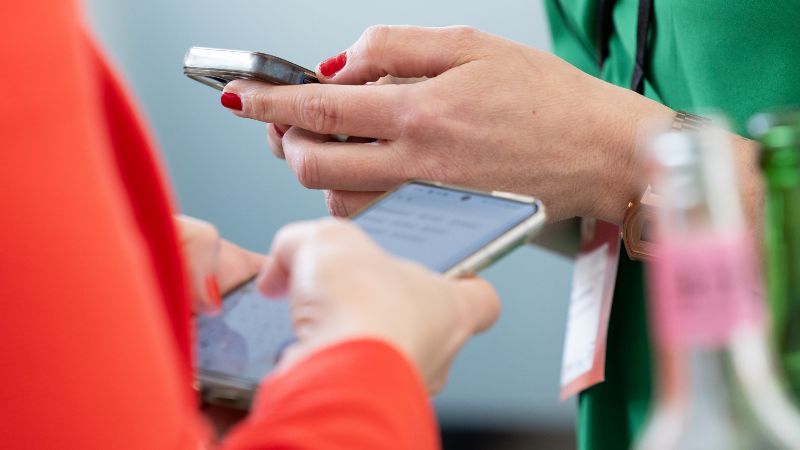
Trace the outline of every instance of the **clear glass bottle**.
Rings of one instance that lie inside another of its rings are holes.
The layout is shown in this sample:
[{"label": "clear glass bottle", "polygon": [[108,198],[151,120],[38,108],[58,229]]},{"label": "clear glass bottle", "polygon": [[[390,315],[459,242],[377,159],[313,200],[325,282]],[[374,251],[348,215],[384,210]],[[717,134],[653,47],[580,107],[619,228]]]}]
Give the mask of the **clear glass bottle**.
[{"label": "clear glass bottle", "polygon": [[649,174],[661,204],[655,226],[657,255],[648,267],[650,290],[650,322],[656,346],[657,388],[653,413],[634,446],[639,449],[684,449],[699,450],[800,448],[800,416],[783,391],[772,366],[766,335],[755,245],[744,221],[727,134],[720,130],[710,129],[703,132],[672,132],[657,137],[650,147]]}]

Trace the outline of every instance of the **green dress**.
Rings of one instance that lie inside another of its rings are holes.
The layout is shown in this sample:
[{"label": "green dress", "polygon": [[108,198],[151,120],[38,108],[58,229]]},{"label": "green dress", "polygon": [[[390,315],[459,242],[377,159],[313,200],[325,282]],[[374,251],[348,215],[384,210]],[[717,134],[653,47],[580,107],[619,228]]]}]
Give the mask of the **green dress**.
[{"label": "green dress", "polygon": [[[648,54],[649,67],[645,84],[645,95],[676,110],[701,111],[711,108],[726,114],[737,132],[744,135],[746,121],[755,112],[781,105],[800,105],[800,0],[655,0]],[[578,447],[583,450],[628,449],[647,417],[653,387],[642,266],[622,255],[609,328],[605,382],[591,388],[580,395],[578,406]],[[546,0],[556,53],[582,70],[619,86],[629,87],[636,48],[638,0],[618,0],[613,12],[613,23],[608,56],[603,66],[598,68],[595,47],[598,0],[560,0],[560,8],[555,0]]]}]

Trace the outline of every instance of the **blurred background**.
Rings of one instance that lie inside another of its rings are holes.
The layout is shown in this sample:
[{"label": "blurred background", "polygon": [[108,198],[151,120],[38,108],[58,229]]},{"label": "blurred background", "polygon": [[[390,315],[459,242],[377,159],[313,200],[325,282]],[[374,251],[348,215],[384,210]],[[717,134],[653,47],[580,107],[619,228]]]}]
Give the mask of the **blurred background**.
[{"label": "blurred background", "polygon": [[[497,0],[490,2],[407,0],[400,2],[372,2],[355,0],[288,2],[237,0],[214,2],[203,0],[86,0],[88,20],[135,92],[159,143],[181,212],[213,222],[225,237],[250,249],[266,251],[274,231],[287,222],[326,215],[322,193],[303,189],[294,179],[282,160],[273,158],[267,146],[265,124],[239,119],[219,105],[219,93],[183,77],[181,66],[183,55],[193,45],[261,51],[313,68],[318,62],[349,47],[366,27],[375,24],[409,24],[431,26],[465,24],[542,49],[551,48],[542,0]],[[512,254],[484,274],[497,287],[503,302],[502,317],[492,330],[473,340],[459,356],[445,391],[434,400],[442,423],[445,447],[462,449],[573,448],[574,402],[558,402],[559,375],[572,264],[566,258],[529,246]]]}]

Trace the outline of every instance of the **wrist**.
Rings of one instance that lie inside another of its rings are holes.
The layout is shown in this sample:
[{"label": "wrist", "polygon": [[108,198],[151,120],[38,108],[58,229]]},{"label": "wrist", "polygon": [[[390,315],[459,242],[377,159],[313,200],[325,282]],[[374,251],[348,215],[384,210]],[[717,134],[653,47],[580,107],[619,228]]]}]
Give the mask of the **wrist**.
[{"label": "wrist", "polygon": [[[641,176],[642,172],[639,149],[647,136],[653,133],[669,130],[675,117],[675,111],[665,106],[631,91],[615,88],[624,92],[606,104],[614,105],[612,114],[605,114],[604,122],[596,122],[603,125],[609,135],[600,151],[601,155],[596,181],[601,185],[587,193],[591,196],[587,216],[621,225],[629,203],[638,200],[644,191],[645,183]],[[598,137],[602,129],[592,134]]]}]

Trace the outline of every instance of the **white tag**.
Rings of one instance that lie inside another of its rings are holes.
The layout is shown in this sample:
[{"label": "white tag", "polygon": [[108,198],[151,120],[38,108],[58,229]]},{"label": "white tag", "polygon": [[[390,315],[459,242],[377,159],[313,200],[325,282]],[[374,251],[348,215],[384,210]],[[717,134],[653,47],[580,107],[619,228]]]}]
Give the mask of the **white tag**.
[{"label": "white tag", "polygon": [[569,384],[592,369],[595,358],[595,352],[602,308],[604,289],[604,280],[606,276],[609,246],[607,243],[589,252],[580,254],[577,258],[574,271],[562,365],[561,382],[562,387]]},{"label": "white tag", "polygon": [[619,226],[606,222],[583,218],[581,225],[581,248],[576,260],[566,330],[562,367],[560,396],[563,400],[605,380],[606,341],[620,253],[620,233]]}]

